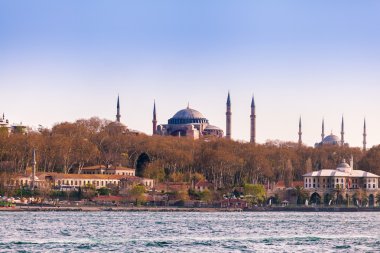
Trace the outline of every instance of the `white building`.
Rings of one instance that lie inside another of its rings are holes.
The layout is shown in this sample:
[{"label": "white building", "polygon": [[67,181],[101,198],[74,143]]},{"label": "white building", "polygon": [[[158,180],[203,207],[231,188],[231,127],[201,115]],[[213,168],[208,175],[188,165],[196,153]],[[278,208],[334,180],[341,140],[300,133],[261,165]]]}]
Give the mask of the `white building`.
[{"label": "white building", "polygon": [[379,176],[372,173],[360,170],[353,170],[353,162],[351,158],[351,165],[347,164],[345,160],[335,169],[325,169],[308,173],[303,175],[304,181],[304,188],[308,190],[315,191],[319,191],[326,192],[334,190],[351,190],[360,189],[368,191],[375,191],[379,190]]}]

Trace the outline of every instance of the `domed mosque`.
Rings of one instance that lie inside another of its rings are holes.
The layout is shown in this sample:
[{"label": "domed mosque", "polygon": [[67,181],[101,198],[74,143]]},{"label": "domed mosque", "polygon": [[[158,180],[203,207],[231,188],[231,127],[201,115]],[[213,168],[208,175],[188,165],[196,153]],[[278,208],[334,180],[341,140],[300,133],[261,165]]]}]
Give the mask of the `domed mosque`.
[{"label": "domed mosque", "polygon": [[[315,143],[315,148],[321,147],[324,146],[336,146],[349,147],[349,144],[345,142],[344,137],[345,132],[344,129],[344,119],[342,116],[341,129],[341,138],[331,133],[330,135],[325,136],[325,133],[324,120],[322,120],[322,127],[321,142]],[[363,137],[363,149],[365,152],[367,148],[366,146],[367,142],[366,121],[364,118]],[[302,126],[301,117],[299,120],[299,131],[298,133],[299,137],[298,144],[302,146]]]},{"label": "domed mosque", "polygon": [[[224,137],[224,131],[220,128],[216,126],[210,124],[208,119],[200,112],[191,108],[188,104],[187,108],[181,110],[176,113],[173,117],[169,119],[167,124],[157,125],[156,105],[154,102],[153,115],[153,134],[156,135],[188,137],[195,139],[197,139],[203,136],[207,136]],[[226,107],[226,132],[225,139],[232,139],[232,122],[231,116],[232,118],[231,102],[230,93],[228,92]],[[255,144],[256,138],[256,121],[255,104],[254,99],[252,96],[251,107],[251,113],[250,117],[251,121],[251,143]]]},{"label": "domed mosque", "polygon": [[[153,127],[156,134],[160,135],[173,136],[183,136],[190,137],[194,139],[198,139],[201,136],[209,135],[219,137],[223,137],[224,133],[222,129],[216,126],[209,124],[209,120],[200,112],[191,108],[188,104],[187,108],[181,110],[176,113],[173,117],[168,120],[168,124],[162,124],[157,126],[157,128]],[[155,126],[155,104],[154,107],[154,118],[153,123]]]},{"label": "domed mosque", "polygon": [[344,142],[344,119],[342,116],[341,129],[341,138],[340,138],[332,133],[329,136],[328,134],[325,138],[324,129],[324,120],[322,120],[322,132],[321,136],[322,138],[321,142],[315,144],[315,147],[319,147],[328,145],[337,146],[347,146],[348,148],[349,144]]}]

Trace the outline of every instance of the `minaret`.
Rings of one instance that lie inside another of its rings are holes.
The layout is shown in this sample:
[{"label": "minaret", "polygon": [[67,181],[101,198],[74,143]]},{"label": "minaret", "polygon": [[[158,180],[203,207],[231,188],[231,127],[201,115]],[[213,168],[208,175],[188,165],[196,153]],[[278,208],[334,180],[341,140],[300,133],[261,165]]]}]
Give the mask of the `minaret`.
[{"label": "minaret", "polygon": [[120,107],[119,96],[118,94],[117,104],[117,108],[116,121],[119,122],[120,122],[121,115],[120,114]]},{"label": "minaret", "polygon": [[33,167],[32,170],[32,185],[31,183],[32,189],[34,189],[36,185],[35,186],[36,170],[36,153],[34,148],[33,150],[32,166]]},{"label": "minaret", "polygon": [[323,117],[322,124],[322,135],[321,133],[322,141],[323,141],[325,137],[325,128],[324,123],[324,119]]},{"label": "minaret", "polygon": [[299,138],[298,143],[300,147],[302,144],[302,125],[301,116],[299,119],[299,133],[298,131]]},{"label": "minaret", "polygon": [[255,105],[254,96],[252,96],[251,107],[251,113],[250,118],[251,122],[250,137],[250,142],[254,144],[256,143],[256,122]]},{"label": "minaret", "polygon": [[154,100],[153,116],[153,121],[152,119],[153,127],[153,135],[157,134],[157,125],[156,110],[156,105]]},{"label": "minaret", "polygon": [[366,130],[366,119],[364,119],[363,135],[363,151],[366,151],[366,146],[367,142],[366,139],[367,135]]},{"label": "minaret", "polygon": [[344,119],[342,115],[341,130],[341,146],[344,146],[345,141],[344,140]]},{"label": "minaret", "polygon": [[227,105],[226,116],[226,137],[227,139],[231,139],[231,115],[232,115],[231,111],[231,107],[230,92],[228,92],[227,102],[226,107]]}]

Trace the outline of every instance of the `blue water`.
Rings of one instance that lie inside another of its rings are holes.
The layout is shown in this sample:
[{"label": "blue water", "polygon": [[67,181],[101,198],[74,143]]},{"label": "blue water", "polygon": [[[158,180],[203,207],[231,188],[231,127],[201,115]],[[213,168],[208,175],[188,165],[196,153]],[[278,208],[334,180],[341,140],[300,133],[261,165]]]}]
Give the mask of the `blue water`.
[{"label": "blue water", "polygon": [[0,252],[100,252],[104,251],[125,252],[283,252],[380,252],[380,213],[302,213],[292,212],[258,213],[203,213],[113,212],[0,212]]}]

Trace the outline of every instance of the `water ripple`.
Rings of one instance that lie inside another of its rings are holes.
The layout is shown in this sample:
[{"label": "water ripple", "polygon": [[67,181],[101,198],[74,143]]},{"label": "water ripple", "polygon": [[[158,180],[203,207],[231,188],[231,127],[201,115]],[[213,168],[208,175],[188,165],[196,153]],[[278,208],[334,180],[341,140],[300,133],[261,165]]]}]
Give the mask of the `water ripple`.
[{"label": "water ripple", "polygon": [[124,213],[101,212],[87,213],[70,212],[60,213],[51,213],[27,212],[23,213],[1,212],[0,217],[2,224],[0,228],[0,251],[35,252],[99,252],[103,251],[126,252],[241,252],[373,252],[380,251],[380,216],[376,213],[276,213],[276,217],[271,213],[167,213],[163,212],[153,213],[146,212]]}]

